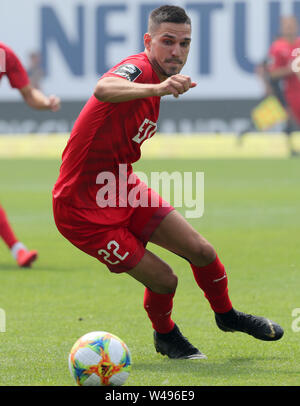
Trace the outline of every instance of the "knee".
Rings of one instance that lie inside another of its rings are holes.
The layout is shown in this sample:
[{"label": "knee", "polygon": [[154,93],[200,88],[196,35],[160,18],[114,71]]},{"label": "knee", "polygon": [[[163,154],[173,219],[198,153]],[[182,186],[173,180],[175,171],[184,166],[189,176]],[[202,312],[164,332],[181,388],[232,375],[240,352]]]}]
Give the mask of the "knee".
[{"label": "knee", "polygon": [[205,239],[200,235],[198,234],[199,235],[195,235],[191,243],[190,248],[189,258],[188,258],[193,265],[198,266],[205,266],[214,261],[214,260],[216,256],[216,252],[213,246]]},{"label": "knee", "polygon": [[169,275],[167,283],[164,287],[165,291],[165,293],[175,293],[175,292],[177,288],[178,281],[178,277],[172,272],[173,273]]},{"label": "knee", "polygon": [[165,294],[175,293],[177,286],[178,282],[178,278],[171,268],[167,266],[167,268],[156,283],[152,290],[154,290],[156,293]]}]

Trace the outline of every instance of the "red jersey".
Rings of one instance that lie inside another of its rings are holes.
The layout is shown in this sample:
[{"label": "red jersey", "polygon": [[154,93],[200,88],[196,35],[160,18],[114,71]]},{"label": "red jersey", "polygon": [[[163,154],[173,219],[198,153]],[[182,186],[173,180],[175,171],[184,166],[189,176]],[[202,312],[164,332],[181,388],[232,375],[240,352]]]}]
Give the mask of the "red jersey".
[{"label": "red jersey", "polygon": [[[269,67],[270,71],[280,68],[289,66],[295,57],[299,55],[295,50],[300,49],[300,38],[297,38],[292,44],[282,37],[273,42],[270,48],[269,55],[270,59],[271,59]],[[283,83],[285,95],[288,101],[292,99],[298,100],[298,104],[300,104],[300,81],[296,74],[291,74],[283,79]]]},{"label": "red jersey", "polygon": [[[62,156],[62,163],[59,176],[53,190],[53,197],[62,199],[74,207],[83,208],[97,208],[96,198],[99,188],[98,175],[105,172],[114,173],[118,179],[119,164],[125,164],[127,170],[127,178],[132,172],[131,164],[137,161],[141,155],[141,146],[143,142],[153,136],[156,131],[160,104],[160,97],[151,97],[118,103],[101,102],[93,95],[85,105],[75,123],[66,147]],[[100,78],[111,76],[120,77],[138,83],[156,84],[161,82],[151,65],[146,54],[142,53],[128,57],[112,68]]]},{"label": "red jersey", "polygon": [[[8,77],[11,87],[14,88],[20,89],[28,85],[30,82],[28,75],[25,69],[19,59],[13,51],[8,47],[4,43],[0,42],[0,81],[2,76],[6,75]],[[3,68],[2,64],[6,65]]]}]

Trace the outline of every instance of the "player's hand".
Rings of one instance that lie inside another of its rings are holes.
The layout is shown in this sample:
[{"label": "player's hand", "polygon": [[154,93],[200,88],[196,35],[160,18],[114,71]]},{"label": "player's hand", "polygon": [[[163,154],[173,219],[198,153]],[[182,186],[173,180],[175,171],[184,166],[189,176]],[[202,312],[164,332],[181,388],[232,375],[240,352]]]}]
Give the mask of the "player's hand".
[{"label": "player's hand", "polygon": [[192,82],[191,78],[189,76],[178,74],[177,74],[170,77],[163,82],[158,85],[158,96],[172,95],[176,98],[177,98],[182,94],[186,92],[191,88],[193,88],[197,86],[196,82]]},{"label": "player's hand", "polygon": [[48,99],[49,103],[49,109],[54,112],[58,111],[60,108],[61,107],[60,98],[56,97],[58,96],[51,95]]}]

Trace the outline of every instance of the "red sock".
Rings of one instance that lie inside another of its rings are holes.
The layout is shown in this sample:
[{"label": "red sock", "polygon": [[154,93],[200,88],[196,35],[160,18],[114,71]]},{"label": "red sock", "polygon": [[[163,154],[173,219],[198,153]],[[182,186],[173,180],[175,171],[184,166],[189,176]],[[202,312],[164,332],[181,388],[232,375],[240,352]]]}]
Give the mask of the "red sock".
[{"label": "red sock", "polygon": [[171,314],[173,306],[173,298],[175,293],[167,294],[162,294],[156,293],[147,288],[146,287],[144,295],[144,307],[155,331],[162,334],[170,332],[173,328],[175,324],[171,318]]},{"label": "red sock", "polygon": [[232,305],[230,299],[228,295],[228,284],[227,277],[224,266],[219,259],[217,255],[216,258],[213,262],[206,266],[202,267],[198,267],[191,265],[193,271],[194,277],[198,285],[204,292],[205,296],[209,302],[212,309],[217,313],[223,313],[227,312],[232,309]]},{"label": "red sock", "polygon": [[8,247],[10,248],[18,241],[9,223],[5,212],[3,208],[0,205],[0,235]]}]

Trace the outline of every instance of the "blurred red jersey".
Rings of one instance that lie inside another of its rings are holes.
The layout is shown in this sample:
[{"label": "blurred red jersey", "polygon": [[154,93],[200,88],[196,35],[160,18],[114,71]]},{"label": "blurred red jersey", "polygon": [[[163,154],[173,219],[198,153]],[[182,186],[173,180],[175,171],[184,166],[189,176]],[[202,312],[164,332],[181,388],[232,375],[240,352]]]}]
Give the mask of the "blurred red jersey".
[{"label": "blurred red jersey", "polygon": [[0,42],[0,80],[5,75],[7,76],[9,81],[12,88],[20,89],[28,85],[30,82],[28,75],[25,69],[19,59],[13,51],[7,46],[4,43]]},{"label": "blurred red jersey", "polygon": [[[75,123],[66,147],[62,156],[62,163],[59,176],[53,190],[53,199],[61,199],[74,207],[81,208],[97,208],[96,197],[99,188],[98,175],[107,172],[114,173],[118,179],[119,166],[121,164],[127,168],[127,180],[132,171],[131,164],[137,161],[141,155],[141,146],[143,142],[153,136],[156,131],[160,104],[160,97],[151,97],[118,103],[101,102],[93,95],[85,105]],[[100,79],[109,76],[115,76],[139,83],[160,83],[158,76],[154,71],[145,53],[142,53],[128,57],[108,71]]]},{"label": "blurred red jersey", "polygon": [[[295,51],[300,48],[300,38],[297,38],[295,42],[293,43],[288,42],[285,38],[280,38],[273,42],[270,48],[269,54],[271,61],[270,60],[269,70],[271,71],[282,67],[286,67],[292,63],[293,59],[298,55]],[[284,78],[284,90],[286,98],[288,99],[296,97],[296,100],[298,100],[298,104],[300,104],[300,81],[296,74],[292,74]]]}]

